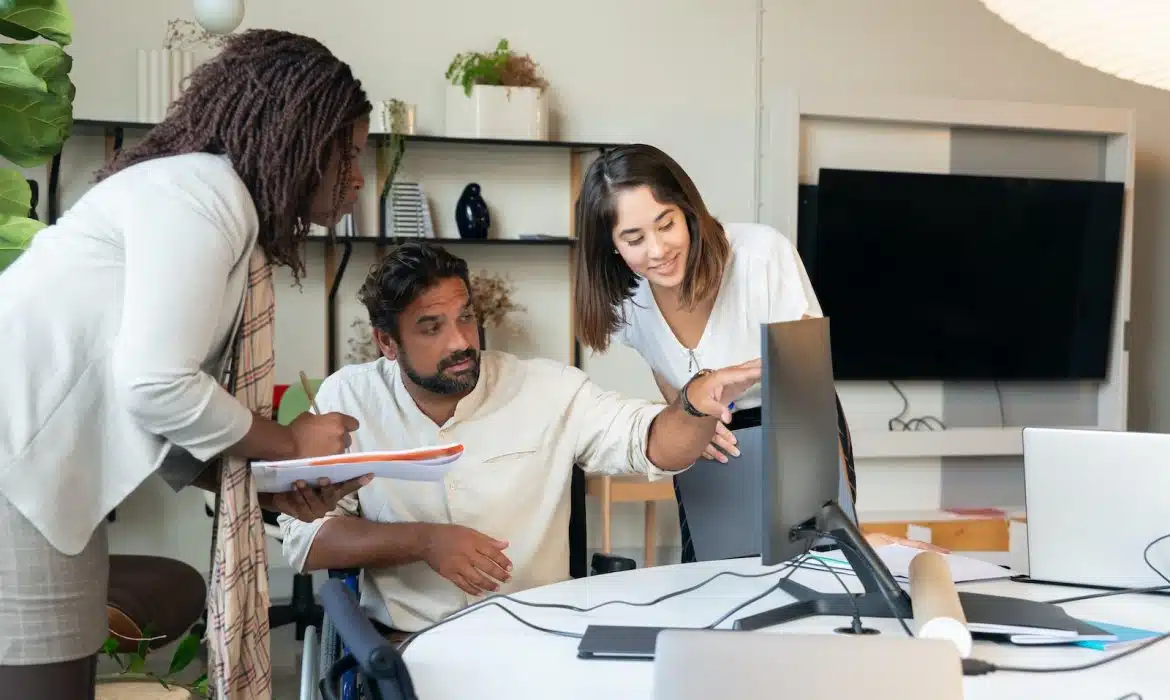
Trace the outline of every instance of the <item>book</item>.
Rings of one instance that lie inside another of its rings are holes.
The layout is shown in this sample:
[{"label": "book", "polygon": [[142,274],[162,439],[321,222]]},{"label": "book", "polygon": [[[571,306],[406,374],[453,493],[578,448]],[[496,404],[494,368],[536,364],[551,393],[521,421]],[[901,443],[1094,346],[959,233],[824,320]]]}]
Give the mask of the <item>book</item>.
[{"label": "book", "polygon": [[258,492],[284,492],[293,490],[297,481],[304,481],[312,485],[320,478],[326,478],[335,483],[371,474],[377,477],[414,481],[441,481],[464,453],[464,446],[458,442],[439,446],[401,450],[356,452],[318,457],[276,461],[255,461],[251,463],[252,474]]}]

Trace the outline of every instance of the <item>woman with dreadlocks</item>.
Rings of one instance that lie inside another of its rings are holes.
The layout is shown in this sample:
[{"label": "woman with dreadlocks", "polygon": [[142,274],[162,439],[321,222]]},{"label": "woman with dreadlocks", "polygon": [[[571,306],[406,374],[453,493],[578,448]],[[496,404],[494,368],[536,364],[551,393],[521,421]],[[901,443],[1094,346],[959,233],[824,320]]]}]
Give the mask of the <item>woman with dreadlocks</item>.
[{"label": "woman with dreadlocks", "polygon": [[367,139],[370,102],[348,66],[313,39],[281,31],[255,30],[233,36],[219,55],[197,69],[163,122],[101,169],[95,185],[0,276],[0,332],[4,337],[0,376],[5,408],[0,414],[0,683],[5,695],[24,700],[94,698],[96,654],[107,636],[106,603],[108,568],[105,516],[156,470],[175,489],[192,484],[218,492],[209,612],[210,681],[221,697],[251,700],[270,696],[266,566],[261,507],[314,521],[369,478],[256,497],[246,460],[309,457],[343,452],[357,423],[345,414],[303,415],[286,428],[272,420],[272,266],[289,266],[299,278],[305,268],[298,248],[312,224],[331,226],[352,208],[363,182],[357,160]]}]

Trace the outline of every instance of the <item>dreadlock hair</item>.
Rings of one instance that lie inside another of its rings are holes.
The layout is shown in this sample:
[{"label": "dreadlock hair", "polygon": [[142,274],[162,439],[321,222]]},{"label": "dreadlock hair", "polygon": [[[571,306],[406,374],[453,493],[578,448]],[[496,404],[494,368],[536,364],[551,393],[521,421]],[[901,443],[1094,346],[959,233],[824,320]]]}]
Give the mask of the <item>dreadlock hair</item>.
[{"label": "dreadlock hair", "polygon": [[315,39],[284,31],[255,28],[229,37],[219,55],[197,67],[163,121],[149,131],[139,143],[124,149],[96,174],[99,181],[135,164],[154,158],[197,152],[227,155],[253,198],[259,221],[259,244],[273,264],[290,266],[298,280],[305,270],[298,243],[309,233],[312,200],[322,181],[331,153],[340,148],[341,166],[334,202],[339,211],[343,201],[342,187],[352,166],[352,131],[354,123],[371,111],[371,103],[349,67]]}]

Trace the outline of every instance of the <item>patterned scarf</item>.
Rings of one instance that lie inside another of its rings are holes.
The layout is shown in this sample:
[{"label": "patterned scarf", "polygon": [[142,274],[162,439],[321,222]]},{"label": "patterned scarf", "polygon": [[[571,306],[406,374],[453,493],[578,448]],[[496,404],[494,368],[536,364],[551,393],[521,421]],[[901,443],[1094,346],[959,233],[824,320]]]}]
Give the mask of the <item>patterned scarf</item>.
[{"label": "patterned scarf", "polygon": [[[212,571],[208,607],[209,686],[213,697],[228,700],[271,700],[271,668],[268,615],[269,601],[265,536],[261,513],[247,459],[231,457],[223,459],[212,541]],[[248,285],[245,293],[243,314],[234,349],[228,387],[243,404],[258,415],[271,416],[274,381],[273,321],[275,308],[272,270],[263,251],[257,246],[250,259]]]}]

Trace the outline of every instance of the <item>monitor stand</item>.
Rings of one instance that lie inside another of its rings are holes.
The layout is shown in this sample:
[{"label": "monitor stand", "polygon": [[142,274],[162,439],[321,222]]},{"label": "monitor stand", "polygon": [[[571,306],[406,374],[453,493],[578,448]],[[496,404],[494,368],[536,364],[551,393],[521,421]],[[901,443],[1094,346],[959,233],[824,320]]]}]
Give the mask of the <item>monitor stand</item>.
[{"label": "monitor stand", "polygon": [[[820,538],[818,533],[829,532],[836,538],[843,554],[864,587],[865,593],[823,593],[788,579],[781,581],[777,587],[797,600],[793,603],[740,618],[734,622],[733,629],[747,631],[759,629],[814,616],[854,617],[859,613],[862,618],[892,618],[895,614],[905,619],[913,618],[910,596],[903,591],[892,574],[840,506],[834,501],[824,506],[808,527],[794,531],[794,538],[813,540]],[[872,630],[855,626],[836,629],[840,633],[876,633]]]},{"label": "monitor stand", "polygon": [[[732,629],[750,631],[814,616],[862,617],[879,618],[902,618],[909,625],[913,619],[912,601],[851,520],[836,502],[828,502],[810,523],[793,530],[793,538],[816,540],[826,531],[836,538],[843,554],[864,588],[864,593],[824,593],[787,579],[777,587],[797,600],[793,603],[740,618],[734,622]],[[1057,605],[1015,598],[965,592],[959,592],[959,600],[971,631],[993,634],[1024,634],[1057,631],[1066,633],[1084,629],[1084,624],[1069,615]],[[865,633],[873,631],[861,627],[855,618],[852,627],[837,628],[838,633]]]}]

